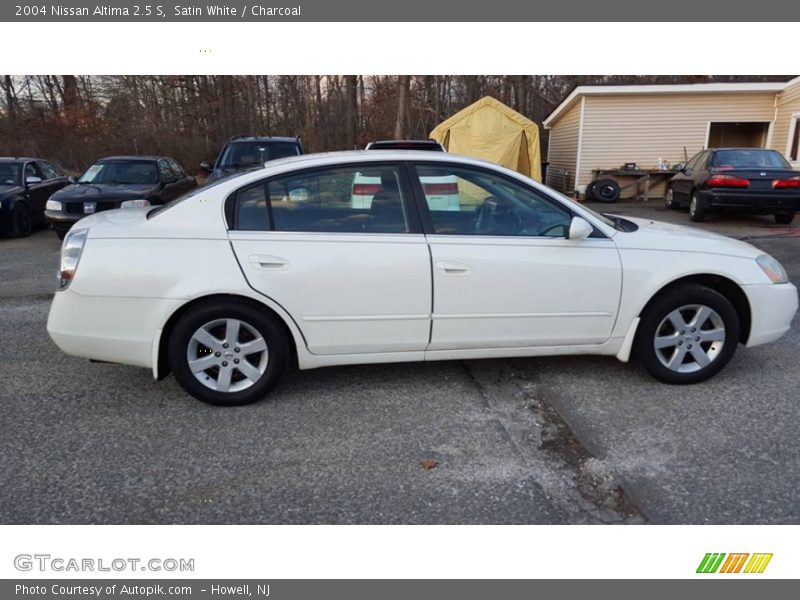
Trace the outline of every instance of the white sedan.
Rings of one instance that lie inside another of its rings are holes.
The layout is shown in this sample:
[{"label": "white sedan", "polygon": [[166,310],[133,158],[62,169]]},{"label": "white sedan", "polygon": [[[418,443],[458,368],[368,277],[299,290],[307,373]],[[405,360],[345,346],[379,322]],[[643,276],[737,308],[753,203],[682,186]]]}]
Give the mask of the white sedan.
[{"label": "white sedan", "polygon": [[[305,155],[267,163],[263,169],[216,181],[167,206],[107,211],[83,219],[71,231],[62,245],[59,284],[48,318],[49,335],[64,352],[76,356],[145,367],[159,380],[171,372],[190,395],[212,404],[237,405],[263,398],[278,382],[290,362],[303,369],[346,364],[577,354],[611,355],[624,362],[634,355],[655,378],[668,383],[699,383],[723,369],[740,342],[749,347],[777,340],[787,331],[798,306],[797,292],[777,260],[748,244],[698,230],[649,221],[602,216],[513,171],[474,159],[422,151],[386,151]],[[429,200],[422,181],[443,177],[458,183],[458,210],[442,210]],[[380,183],[368,208],[353,206],[352,189],[356,177],[370,177]]]}]

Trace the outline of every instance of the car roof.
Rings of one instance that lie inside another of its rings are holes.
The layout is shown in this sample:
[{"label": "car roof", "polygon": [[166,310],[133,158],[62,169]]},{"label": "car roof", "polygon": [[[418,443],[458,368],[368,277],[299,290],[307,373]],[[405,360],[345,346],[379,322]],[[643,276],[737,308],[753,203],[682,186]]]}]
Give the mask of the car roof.
[{"label": "car roof", "polygon": [[170,157],[165,156],[147,155],[120,155],[118,156],[111,156],[102,158],[97,160],[96,162],[107,161],[131,160],[150,161],[154,161],[162,159],[168,159],[175,160]]},{"label": "car roof", "polygon": [[227,143],[233,143],[249,141],[266,142],[285,142],[296,143],[301,140],[297,137],[262,136],[233,136]]},{"label": "car roof", "polygon": [[434,140],[376,140],[369,143],[365,149],[378,149],[382,150],[391,149],[405,149],[407,150],[416,149],[432,151],[444,151],[444,147],[438,142]]},{"label": "car roof", "polygon": [[27,157],[0,157],[0,162],[15,162],[32,161],[45,160],[43,159]]},{"label": "car roof", "polygon": [[724,151],[760,151],[777,152],[779,151],[769,148],[765,148],[743,147],[721,147],[717,148],[710,148],[711,152]]},{"label": "car roof", "polygon": [[373,162],[378,163],[390,161],[446,162],[488,167],[508,173],[515,177],[524,177],[519,174],[497,164],[472,157],[444,152],[432,152],[428,150],[392,150],[386,149],[379,152],[363,150],[341,151],[307,154],[281,158],[265,162],[263,166],[248,170],[230,178],[226,183],[232,189],[251,181],[300,169],[328,166],[343,165],[355,162],[362,163]]}]

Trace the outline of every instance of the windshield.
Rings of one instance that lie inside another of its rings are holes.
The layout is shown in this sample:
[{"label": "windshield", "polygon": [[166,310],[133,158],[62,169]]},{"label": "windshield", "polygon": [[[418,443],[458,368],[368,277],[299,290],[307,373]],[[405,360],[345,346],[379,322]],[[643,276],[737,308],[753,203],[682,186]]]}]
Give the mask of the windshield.
[{"label": "windshield", "polygon": [[84,172],[78,180],[78,183],[109,184],[156,184],[159,180],[157,166],[154,161],[106,161],[96,163]]},{"label": "windshield", "polygon": [[20,171],[20,163],[0,163],[0,185],[7,186],[15,186],[20,185],[19,177]]},{"label": "windshield", "polygon": [[224,150],[218,166],[224,168],[240,168],[261,165],[267,161],[290,156],[295,156],[299,154],[297,143],[289,142],[273,142],[243,141],[228,144]]},{"label": "windshield", "polygon": [[790,165],[781,154],[773,150],[751,149],[744,150],[721,150],[716,152],[711,166],[719,170],[746,168],[771,169],[791,169]]}]

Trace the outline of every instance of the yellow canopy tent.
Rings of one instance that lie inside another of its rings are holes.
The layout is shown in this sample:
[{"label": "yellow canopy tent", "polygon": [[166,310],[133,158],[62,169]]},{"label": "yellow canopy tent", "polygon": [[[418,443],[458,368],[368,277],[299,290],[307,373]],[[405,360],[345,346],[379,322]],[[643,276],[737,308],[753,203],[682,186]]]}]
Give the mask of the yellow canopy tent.
[{"label": "yellow canopy tent", "polygon": [[487,160],[517,171],[536,180],[541,182],[541,163],[538,125],[496,99],[486,96],[442,122],[430,133],[430,137],[443,145],[447,151]]}]

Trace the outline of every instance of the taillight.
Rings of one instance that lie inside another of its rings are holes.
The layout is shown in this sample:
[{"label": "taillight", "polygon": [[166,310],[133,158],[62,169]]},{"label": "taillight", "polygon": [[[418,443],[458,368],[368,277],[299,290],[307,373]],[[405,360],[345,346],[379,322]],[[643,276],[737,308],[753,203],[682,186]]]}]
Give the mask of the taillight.
[{"label": "taillight", "polygon": [[65,238],[61,249],[60,268],[58,278],[58,289],[62,290],[66,289],[74,277],[84,246],[86,238],[88,233],[88,229],[81,229],[70,231]]},{"label": "taillight", "polygon": [[358,183],[353,185],[352,192],[353,195],[373,195],[377,193],[381,188],[381,184],[362,184]]},{"label": "taillight", "polygon": [[736,177],[732,175],[716,174],[710,177],[706,182],[709,187],[721,187],[748,188],[750,183],[748,179]]},{"label": "taillight", "polygon": [[786,179],[776,180],[773,181],[773,185],[774,189],[796,189],[800,188],[800,176]]},{"label": "taillight", "polygon": [[423,185],[425,195],[445,195],[458,194],[458,185],[455,181],[451,183],[429,183]]}]

